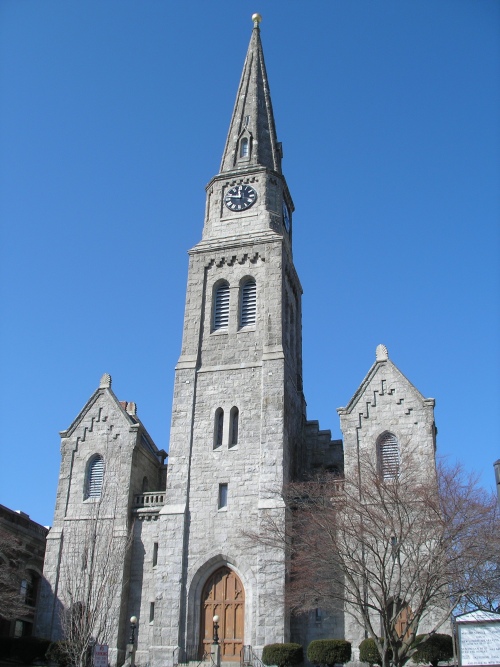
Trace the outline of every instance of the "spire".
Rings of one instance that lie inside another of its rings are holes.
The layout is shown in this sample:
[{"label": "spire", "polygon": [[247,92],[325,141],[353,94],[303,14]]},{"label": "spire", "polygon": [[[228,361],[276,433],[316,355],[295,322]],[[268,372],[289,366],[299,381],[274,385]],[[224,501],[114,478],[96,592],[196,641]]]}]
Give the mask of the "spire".
[{"label": "spire", "polygon": [[247,167],[265,166],[281,174],[281,145],[277,142],[275,125],[261,41],[259,24],[262,19],[259,14],[254,14],[252,18],[254,25],[246,57],[221,164],[221,173],[237,169],[243,169]]}]

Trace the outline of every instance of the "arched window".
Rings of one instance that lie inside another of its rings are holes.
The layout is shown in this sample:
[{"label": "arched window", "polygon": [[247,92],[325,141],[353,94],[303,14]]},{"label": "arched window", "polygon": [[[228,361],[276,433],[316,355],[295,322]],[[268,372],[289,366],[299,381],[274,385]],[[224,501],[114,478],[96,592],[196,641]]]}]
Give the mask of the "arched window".
[{"label": "arched window", "polygon": [[239,417],[239,411],[237,407],[232,407],[230,414],[230,433],[229,446],[232,447],[238,444]]},{"label": "arched window", "polygon": [[214,308],[213,329],[216,330],[227,329],[229,320],[229,300],[230,292],[228,283],[224,282],[218,286],[215,292]]},{"label": "arched window", "polygon": [[245,137],[241,139],[240,146],[240,158],[248,157],[249,153],[249,142],[248,138]]},{"label": "arched window", "polygon": [[85,489],[85,499],[92,498],[97,498],[101,496],[102,490],[104,471],[104,462],[102,456],[98,455],[93,456],[88,465]]},{"label": "arched window", "polygon": [[253,278],[248,280],[241,286],[241,302],[240,325],[242,327],[255,324],[256,320],[256,283]]},{"label": "arched window", "polygon": [[223,408],[218,408],[215,413],[214,434],[214,449],[222,446],[223,438],[224,414]]},{"label": "arched window", "polygon": [[395,480],[398,476],[400,471],[400,453],[398,440],[394,434],[386,432],[379,437],[377,444],[378,465],[380,477],[385,481]]}]

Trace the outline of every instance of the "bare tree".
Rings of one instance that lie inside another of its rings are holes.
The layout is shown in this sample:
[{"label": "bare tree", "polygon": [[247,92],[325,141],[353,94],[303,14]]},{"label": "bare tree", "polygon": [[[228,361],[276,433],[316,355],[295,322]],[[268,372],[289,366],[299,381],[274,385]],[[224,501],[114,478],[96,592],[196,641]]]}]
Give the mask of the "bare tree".
[{"label": "bare tree", "polygon": [[375,642],[385,665],[403,665],[416,649],[415,640],[419,625],[429,628],[422,641],[442,626],[449,618],[453,607],[462,603],[477,590],[478,576],[490,555],[485,547],[484,535],[495,526],[498,534],[498,520],[494,513],[495,499],[487,496],[472,477],[465,475],[459,467],[450,469],[443,465],[424,472],[418,460],[406,455],[404,471],[385,481],[371,458],[361,461],[356,473],[346,480],[328,474],[313,481],[291,484],[284,491],[283,498],[289,510],[289,520],[285,531],[274,523],[270,514],[260,534],[248,536],[271,545],[279,543],[291,553],[288,601],[292,611],[301,612],[320,607],[334,612],[343,607]]},{"label": "bare tree", "polygon": [[62,604],[61,623],[64,639],[61,648],[69,664],[75,667],[84,667],[88,665],[90,647],[94,644],[106,644],[116,636],[120,611],[120,603],[127,552],[131,541],[131,531],[116,520],[116,503],[111,500],[109,493],[103,492],[101,497],[85,504],[87,515],[69,522],[65,527],[63,552],[60,569],[59,597]]},{"label": "bare tree", "polygon": [[12,535],[2,530],[0,533],[0,617],[7,620],[11,620],[25,616],[29,610],[26,604],[25,598],[21,593],[21,586],[23,579],[24,566],[30,555],[22,546],[21,542]]}]

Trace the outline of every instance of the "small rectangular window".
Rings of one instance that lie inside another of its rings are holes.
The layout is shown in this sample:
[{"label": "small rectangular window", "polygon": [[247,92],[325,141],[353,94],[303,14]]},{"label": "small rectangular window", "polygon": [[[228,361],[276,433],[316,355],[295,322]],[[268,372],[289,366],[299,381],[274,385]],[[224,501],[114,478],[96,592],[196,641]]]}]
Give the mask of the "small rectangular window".
[{"label": "small rectangular window", "polygon": [[153,566],[155,566],[157,565],[158,553],[158,542],[155,542],[153,546]]},{"label": "small rectangular window", "polygon": [[221,509],[226,509],[227,507],[228,495],[228,485],[229,484],[225,483],[223,484],[219,484],[219,497],[218,508]]},{"label": "small rectangular window", "polygon": [[150,603],[150,607],[149,622],[151,623],[155,622],[154,621],[155,603],[153,602]]}]

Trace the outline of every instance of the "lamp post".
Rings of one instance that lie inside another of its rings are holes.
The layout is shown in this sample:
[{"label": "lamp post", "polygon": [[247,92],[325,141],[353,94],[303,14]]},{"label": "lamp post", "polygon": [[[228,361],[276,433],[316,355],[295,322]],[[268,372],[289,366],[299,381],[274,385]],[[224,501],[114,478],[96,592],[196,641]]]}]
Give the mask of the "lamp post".
[{"label": "lamp post", "polygon": [[136,616],[132,616],[130,619],[130,627],[131,631],[129,643],[132,645],[136,644],[135,643],[135,632],[137,625],[138,620]]},{"label": "lamp post", "polygon": [[219,639],[218,632],[219,626],[218,621],[219,623],[219,616],[214,614],[213,619],[213,643],[216,645],[220,644],[219,643]]},{"label": "lamp post", "polygon": [[211,661],[213,667],[221,667],[221,647],[219,643],[219,633],[218,635],[219,627],[219,616],[214,614],[213,619],[213,642],[211,648]]},{"label": "lamp post", "polygon": [[127,647],[127,651],[125,663],[124,667],[134,667],[135,663],[135,633],[138,621],[137,617],[135,615],[130,618],[130,636]]}]

